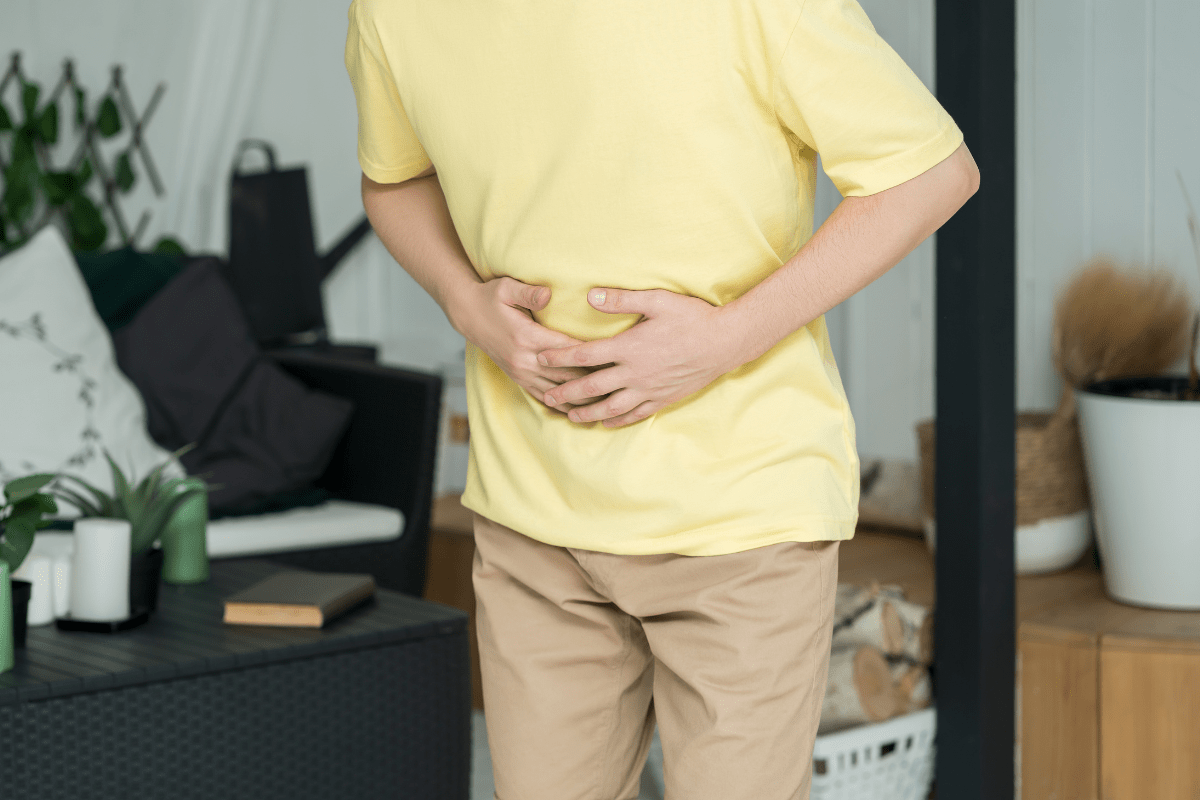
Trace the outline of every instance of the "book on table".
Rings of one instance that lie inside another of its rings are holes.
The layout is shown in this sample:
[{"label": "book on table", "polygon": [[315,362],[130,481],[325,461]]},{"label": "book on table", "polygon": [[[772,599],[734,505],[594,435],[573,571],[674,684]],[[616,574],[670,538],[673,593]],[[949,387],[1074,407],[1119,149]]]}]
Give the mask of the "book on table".
[{"label": "book on table", "polygon": [[368,600],[374,595],[376,587],[373,576],[366,574],[329,573],[289,570],[274,574],[226,598],[224,604],[224,622],[231,624],[300,627],[321,627],[332,619]]}]

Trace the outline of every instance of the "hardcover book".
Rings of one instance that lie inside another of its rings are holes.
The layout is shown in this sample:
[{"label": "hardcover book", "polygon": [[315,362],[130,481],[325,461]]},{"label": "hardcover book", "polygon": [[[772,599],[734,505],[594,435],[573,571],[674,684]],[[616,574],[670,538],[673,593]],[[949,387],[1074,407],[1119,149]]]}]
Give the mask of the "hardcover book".
[{"label": "hardcover book", "polygon": [[365,574],[327,573],[303,571],[282,571],[226,598],[224,606],[224,622],[231,624],[319,628],[332,619],[374,596],[376,586],[373,576]]}]

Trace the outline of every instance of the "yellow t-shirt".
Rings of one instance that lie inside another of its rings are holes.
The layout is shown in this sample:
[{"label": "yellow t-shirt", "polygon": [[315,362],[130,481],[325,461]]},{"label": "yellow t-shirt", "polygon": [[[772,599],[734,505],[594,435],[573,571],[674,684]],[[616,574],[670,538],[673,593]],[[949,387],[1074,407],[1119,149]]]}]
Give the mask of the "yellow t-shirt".
[{"label": "yellow t-shirt", "polygon": [[[521,0],[353,0],[345,59],[358,102],[360,163],[366,176],[383,183],[406,181],[433,163],[464,249],[483,280],[504,276],[552,288],[552,299],[535,321],[582,340],[611,337],[637,322],[636,315],[605,315],[585,301],[589,288],[666,289],[722,305],[737,298],[790,259],[811,236],[817,159],[843,195],[869,195],[911,179],[949,156],[963,140],[955,123],[874,28],[855,0],[743,0],[738,2]],[[571,422],[522,391],[483,353],[469,344],[466,357],[471,446],[464,505],[491,519],[549,544],[623,554],[716,555],[784,542],[851,538],[857,518],[859,468],[853,421],[821,316],[761,356],[646,420],[618,429]]]}]

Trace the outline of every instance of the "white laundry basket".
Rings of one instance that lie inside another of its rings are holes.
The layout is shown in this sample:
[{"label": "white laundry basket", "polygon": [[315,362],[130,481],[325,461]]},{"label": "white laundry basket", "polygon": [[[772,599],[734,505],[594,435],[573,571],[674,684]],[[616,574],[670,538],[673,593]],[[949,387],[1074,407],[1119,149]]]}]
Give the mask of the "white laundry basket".
[{"label": "white laundry basket", "polygon": [[926,800],[932,784],[935,749],[936,713],[934,708],[928,708],[882,722],[818,736],[814,746],[811,800]]}]

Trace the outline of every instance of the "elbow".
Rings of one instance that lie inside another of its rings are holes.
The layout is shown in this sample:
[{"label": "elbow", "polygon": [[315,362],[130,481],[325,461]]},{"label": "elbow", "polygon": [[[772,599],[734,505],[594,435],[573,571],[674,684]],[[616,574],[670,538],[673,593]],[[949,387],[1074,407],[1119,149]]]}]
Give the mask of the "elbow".
[{"label": "elbow", "polygon": [[964,203],[977,193],[980,185],[980,174],[976,163],[964,143],[960,149],[958,164],[959,181],[962,203]]},{"label": "elbow", "polygon": [[968,200],[978,192],[980,185],[980,174],[976,165],[972,162],[969,166],[965,180],[965,191],[964,202]]}]

